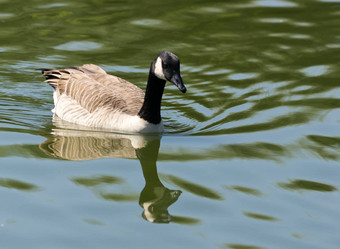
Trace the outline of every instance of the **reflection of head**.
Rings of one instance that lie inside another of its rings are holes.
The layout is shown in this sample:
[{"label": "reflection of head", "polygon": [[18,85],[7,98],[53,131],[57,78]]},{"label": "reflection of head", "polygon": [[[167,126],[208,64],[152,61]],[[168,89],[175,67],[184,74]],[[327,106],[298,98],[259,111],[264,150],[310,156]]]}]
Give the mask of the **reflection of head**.
[{"label": "reflection of head", "polygon": [[168,211],[168,207],[172,204],[180,197],[181,191],[179,190],[170,190],[162,186],[152,188],[149,188],[146,186],[141,193],[139,203],[144,209],[143,215],[142,213],[143,218],[150,222],[157,223],[169,223],[171,220],[171,216]]}]

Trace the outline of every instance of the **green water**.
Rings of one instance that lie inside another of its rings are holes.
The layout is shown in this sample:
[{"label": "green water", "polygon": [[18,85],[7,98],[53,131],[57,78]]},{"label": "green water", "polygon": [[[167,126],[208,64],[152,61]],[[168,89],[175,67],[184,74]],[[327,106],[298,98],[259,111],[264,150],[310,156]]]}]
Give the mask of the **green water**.
[{"label": "green water", "polygon": [[[100,0],[84,1],[0,0],[0,226],[1,248],[229,248],[233,249],[286,248],[339,248],[340,216],[339,180],[340,174],[340,92],[339,88],[340,40],[340,0],[332,0],[174,1],[108,1]],[[37,68],[58,68],[89,63],[98,64],[109,72],[132,82],[144,89],[150,62],[162,49],[174,52],[181,60],[181,73],[188,92],[182,95],[172,84],[167,85],[163,99],[162,114],[166,130],[162,137],[145,137],[94,131],[83,131],[52,118],[52,90],[43,80]],[[140,144],[139,150],[132,146]]]}]

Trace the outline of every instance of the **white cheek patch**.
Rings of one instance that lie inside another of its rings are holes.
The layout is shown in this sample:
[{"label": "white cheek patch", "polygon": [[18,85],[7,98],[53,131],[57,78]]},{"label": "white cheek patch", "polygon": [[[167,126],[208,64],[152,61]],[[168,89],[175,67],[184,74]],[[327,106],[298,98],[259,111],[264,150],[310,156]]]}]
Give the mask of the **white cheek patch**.
[{"label": "white cheek patch", "polygon": [[159,79],[166,80],[166,79],[163,72],[162,61],[160,57],[158,57],[156,62],[155,64],[155,68],[154,72],[155,74]]}]

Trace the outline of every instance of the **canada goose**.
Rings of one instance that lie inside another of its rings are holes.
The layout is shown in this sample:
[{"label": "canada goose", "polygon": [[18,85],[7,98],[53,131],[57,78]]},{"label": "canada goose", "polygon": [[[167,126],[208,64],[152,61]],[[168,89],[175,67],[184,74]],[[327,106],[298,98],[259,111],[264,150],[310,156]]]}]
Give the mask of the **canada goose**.
[{"label": "canada goose", "polygon": [[166,81],[172,82],[181,92],[186,93],[186,88],[183,83],[180,73],[180,63],[178,57],[172,53],[167,51],[162,51],[151,63],[148,80],[145,93],[137,86],[121,78],[108,74],[98,66],[89,63],[79,67],[70,67],[62,70],[54,69],[42,69],[42,73],[45,78],[47,83],[53,87],[55,91],[53,95],[54,101],[54,109],[51,111],[64,120],[73,123],[86,126],[126,132],[155,133],[163,132],[163,124],[161,118],[161,101]]}]

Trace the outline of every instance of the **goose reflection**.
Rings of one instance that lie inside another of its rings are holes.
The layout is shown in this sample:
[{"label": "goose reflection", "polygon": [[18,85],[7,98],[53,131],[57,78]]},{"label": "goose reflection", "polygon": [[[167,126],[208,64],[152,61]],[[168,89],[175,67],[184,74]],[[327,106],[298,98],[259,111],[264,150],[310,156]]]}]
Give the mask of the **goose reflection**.
[{"label": "goose reflection", "polygon": [[144,210],[141,216],[149,222],[160,223],[167,223],[171,222],[173,217],[168,213],[168,207],[178,200],[181,190],[170,190],[163,185],[158,176],[156,164],[160,145],[161,135],[150,136],[117,134],[94,130],[80,130],[83,128],[66,122],[54,116],[53,122],[56,128],[52,129],[52,134],[39,146],[42,151],[52,157],[69,160],[88,160],[102,158],[137,158],[140,162],[145,182],[145,186],[140,194],[139,201],[140,205]]}]

